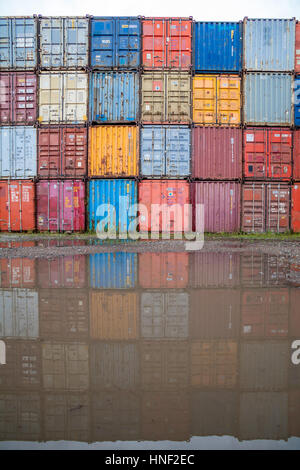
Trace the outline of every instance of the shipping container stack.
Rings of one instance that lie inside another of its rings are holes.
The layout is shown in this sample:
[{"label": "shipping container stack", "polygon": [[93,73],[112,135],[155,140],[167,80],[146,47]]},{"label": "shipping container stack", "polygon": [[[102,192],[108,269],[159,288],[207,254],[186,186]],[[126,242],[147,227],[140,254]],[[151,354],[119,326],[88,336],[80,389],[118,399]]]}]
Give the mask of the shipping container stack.
[{"label": "shipping container stack", "polygon": [[300,180],[300,108],[300,25],[299,21],[296,21],[295,30],[295,73],[294,96],[294,104],[295,108],[294,113],[294,123],[295,127],[293,145],[293,182],[291,192],[291,197],[292,201],[291,206],[291,227],[294,232],[300,232],[300,188],[299,184]]}]

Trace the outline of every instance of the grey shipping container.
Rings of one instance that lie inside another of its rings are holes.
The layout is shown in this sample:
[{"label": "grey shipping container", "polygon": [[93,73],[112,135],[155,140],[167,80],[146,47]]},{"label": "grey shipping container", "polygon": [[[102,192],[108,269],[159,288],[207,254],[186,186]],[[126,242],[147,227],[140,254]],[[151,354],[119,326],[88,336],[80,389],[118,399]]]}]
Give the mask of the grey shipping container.
[{"label": "grey shipping container", "polygon": [[294,70],[295,44],[295,18],[291,19],[251,19],[245,18],[244,23],[244,69],[248,71],[278,71],[285,72]]},{"label": "grey shipping container", "polygon": [[273,126],[277,125],[286,126],[292,126],[294,118],[293,114],[292,95],[293,78],[291,74],[281,73],[245,73],[244,78],[243,92],[244,94],[244,114],[243,119],[245,125],[256,125]]},{"label": "grey shipping container", "polygon": [[0,69],[9,69],[32,70],[37,66],[37,20],[33,17],[0,17]]},{"label": "grey shipping container", "polygon": [[36,290],[15,288],[17,289],[0,289],[0,337],[9,338],[9,337],[24,338],[38,338],[39,334],[39,321],[38,298],[38,293]]},{"label": "grey shipping container", "polygon": [[0,128],[0,177],[3,178],[24,178],[23,179],[36,177],[37,171],[37,129],[30,126],[5,126]]},{"label": "grey shipping container", "polygon": [[27,393],[23,391],[18,393],[14,393],[8,392],[4,393],[0,392],[0,437],[1,441],[42,441],[42,425],[41,395],[38,393]]}]

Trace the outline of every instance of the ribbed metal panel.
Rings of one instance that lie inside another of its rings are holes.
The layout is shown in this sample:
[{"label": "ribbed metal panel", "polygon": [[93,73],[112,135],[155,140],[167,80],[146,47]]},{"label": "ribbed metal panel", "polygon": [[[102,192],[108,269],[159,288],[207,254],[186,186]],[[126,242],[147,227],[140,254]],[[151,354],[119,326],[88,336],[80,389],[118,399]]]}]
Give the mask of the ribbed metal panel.
[{"label": "ribbed metal panel", "polygon": [[37,131],[35,127],[15,126],[6,126],[0,128],[0,174],[1,178],[31,178],[37,175]]},{"label": "ribbed metal panel", "polygon": [[31,338],[38,338],[39,334],[39,321],[38,298],[38,290],[22,289],[17,288],[15,289],[0,289],[0,337],[11,338],[9,337],[26,339]]},{"label": "ribbed metal panel", "polygon": [[295,126],[299,127],[300,125],[300,75],[296,75],[298,76],[295,76],[294,85],[294,120]]},{"label": "ribbed metal panel", "polygon": [[27,69],[31,70],[35,68],[37,64],[37,21],[32,17],[2,17],[0,20],[0,69]]},{"label": "ribbed metal panel", "polygon": [[90,255],[90,287],[93,288],[118,289],[126,289],[135,287],[137,275],[137,253],[116,252],[118,253],[103,253]]}]

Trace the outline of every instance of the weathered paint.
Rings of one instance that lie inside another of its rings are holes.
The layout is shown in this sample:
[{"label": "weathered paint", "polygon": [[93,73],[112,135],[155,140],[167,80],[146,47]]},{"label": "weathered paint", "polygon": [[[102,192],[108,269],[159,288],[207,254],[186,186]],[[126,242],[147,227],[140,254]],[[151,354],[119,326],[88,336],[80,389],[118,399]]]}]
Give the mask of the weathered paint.
[{"label": "weathered paint", "polygon": [[37,20],[32,17],[0,17],[0,69],[29,69],[33,70],[37,65]]},{"label": "weathered paint", "polygon": [[20,180],[11,180],[7,181],[0,181],[0,231],[20,231],[35,230],[36,226],[35,217],[35,186],[32,181]]},{"label": "weathered paint", "polygon": [[24,179],[36,177],[37,172],[37,129],[30,126],[5,126],[0,128],[0,178],[20,178]]},{"label": "weathered paint", "polygon": [[137,280],[137,253],[115,252],[117,253],[102,253],[90,255],[90,287],[98,289],[100,288],[105,289],[127,289],[135,287]]},{"label": "weathered paint", "polygon": [[296,129],[293,133],[293,179],[297,181],[300,181],[300,129]]},{"label": "weathered paint", "polygon": [[139,253],[139,285],[143,288],[186,288],[188,284],[188,253],[175,253],[170,252],[166,253]]},{"label": "weathered paint", "polygon": [[83,255],[74,255],[72,256],[65,256],[52,259],[41,258],[37,260],[38,284],[40,288],[52,288],[56,289],[61,288],[69,288],[74,289],[86,287],[86,257]]},{"label": "weathered paint", "polygon": [[0,107],[0,124],[34,124],[37,118],[37,79],[36,75],[28,72],[24,73],[18,72],[2,72],[0,75],[0,94],[1,98]]},{"label": "weathered paint", "polygon": [[296,127],[299,127],[300,125],[300,75],[296,75],[294,81],[294,122]]},{"label": "weathered paint", "polygon": [[38,296],[38,291],[36,290],[15,288],[17,289],[0,289],[0,338],[10,338],[37,339],[39,336],[39,319]]},{"label": "weathered paint", "polygon": [[300,72],[300,22],[298,21],[296,22],[295,33],[295,71],[296,73]]},{"label": "weathered paint", "polygon": [[300,232],[300,184],[297,183],[291,186],[291,227],[292,231],[297,233]]}]

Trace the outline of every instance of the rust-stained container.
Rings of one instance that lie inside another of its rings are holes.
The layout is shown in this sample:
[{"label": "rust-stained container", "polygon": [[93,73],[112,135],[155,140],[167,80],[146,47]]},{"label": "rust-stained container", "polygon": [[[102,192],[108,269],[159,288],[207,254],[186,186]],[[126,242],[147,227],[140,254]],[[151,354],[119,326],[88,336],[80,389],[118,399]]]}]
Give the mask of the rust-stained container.
[{"label": "rust-stained container", "polygon": [[190,335],[192,339],[238,339],[239,335],[240,313],[240,291],[232,289],[217,289],[213,290],[207,289],[192,290],[190,294],[191,304],[189,319],[189,325]]},{"label": "rust-stained container", "polygon": [[[0,259],[0,287],[5,288],[10,288],[14,287],[19,288],[34,288],[36,284],[35,259],[28,258],[24,257],[25,258],[4,258]],[[32,242],[22,242],[22,246],[30,247],[34,247],[36,243]],[[17,242],[10,242],[8,247],[17,247],[21,244]]]},{"label": "rust-stained container", "polygon": [[212,125],[239,126],[241,123],[241,78],[236,75],[228,75],[224,74],[218,75],[195,75],[193,79],[193,123],[207,126]]},{"label": "rust-stained container", "polygon": [[37,227],[39,231],[84,231],[85,227],[85,185],[84,181],[78,180],[47,180],[36,183],[37,201]]},{"label": "rust-stained container", "polygon": [[145,206],[147,211],[144,215],[141,208],[141,212],[140,221],[140,232],[146,232],[150,231],[155,232],[164,232],[162,231],[178,232],[189,231],[189,220],[185,217],[184,206],[190,203],[190,187],[188,182],[180,180],[144,180],[139,183],[139,192],[138,196],[140,204]]},{"label": "rust-stained container", "polygon": [[43,389],[45,390],[62,391],[85,391],[89,389],[89,344],[77,342],[69,343],[53,342],[43,342],[42,347]]},{"label": "rust-stained container", "polygon": [[139,145],[139,134],[137,126],[116,126],[111,125],[107,126],[103,125],[99,126],[90,127],[89,132],[89,151],[88,156],[89,176],[94,177],[129,177],[138,175]]},{"label": "rust-stained container", "polygon": [[28,180],[17,180],[3,181],[0,181],[0,231],[30,231],[35,230],[36,226],[35,219],[35,186],[33,182]]},{"label": "rust-stained container", "polygon": [[40,288],[82,288],[86,286],[86,257],[83,255],[75,255],[73,256],[63,256],[52,259],[41,258],[37,260],[38,283]]},{"label": "rust-stained container", "polygon": [[139,283],[142,288],[186,288],[188,283],[188,253],[175,253],[170,252],[166,253],[139,253]]},{"label": "rust-stained container", "polygon": [[75,393],[65,392],[63,393],[45,393],[43,397],[44,423],[44,440],[49,441],[56,441],[60,440],[71,441],[77,441],[90,442],[90,404],[89,395],[86,393]]},{"label": "rust-stained container", "polygon": [[244,132],[244,174],[245,178],[254,180],[259,179],[265,180],[266,178],[285,180],[290,180],[292,176],[292,131],[284,128],[274,128],[258,127],[256,128],[247,128]]},{"label": "rust-stained container", "polygon": [[299,313],[300,297],[300,289],[296,289],[292,288],[290,294],[290,320],[289,324],[291,335],[295,337],[296,338],[300,338],[300,317]]},{"label": "rust-stained container", "polygon": [[289,332],[289,289],[263,289],[247,290],[242,293],[241,318],[241,335],[245,338],[274,338],[287,337]]},{"label": "rust-stained container", "polygon": [[289,432],[289,436],[298,437],[300,437],[300,390],[290,390],[288,396],[288,414]]},{"label": "rust-stained container", "polygon": [[188,387],[189,375],[189,343],[185,341],[165,341],[143,341],[141,344],[141,385],[143,390],[148,391],[178,390],[183,389]]},{"label": "rust-stained container", "polygon": [[89,296],[90,328],[90,336],[92,339],[107,340],[134,340],[139,338],[139,323],[138,294],[135,292],[126,292],[122,293],[102,290],[101,291],[91,290]]},{"label": "rust-stained container", "polygon": [[242,253],[241,258],[241,282],[244,287],[253,287],[257,286],[264,287],[275,285],[282,286],[288,286],[290,283],[290,263],[287,257],[254,252],[250,253]]},{"label": "rust-stained container", "polygon": [[[300,181],[300,129],[295,129],[293,133],[293,179],[297,181]],[[299,55],[300,57],[300,52]]]},{"label": "rust-stained container", "polygon": [[237,253],[227,253],[209,252],[205,253],[199,252],[189,253],[189,286],[193,288],[206,288],[211,287],[215,288],[239,286],[240,280],[240,255]]},{"label": "rust-stained container", "polygon": [[161,69],[166,68],[186,70],[190,69],[192,62],[192,18],[159,18],[161,17],[151,18],[142,18],[142,65],[144,69]]},{"label": "rust-stained container", "polygon": [[289,351],[288,340],[266,341],[262,340],[260,341],[246,341],[241,344],[240,359],[240,384],[241,390],[254,391],[277,391],[287,389],[288,384]]},{"label": "rust-stained container", "polygon": [[176,390],[178,391],[145,391],[142,395],[141,440],[160,441],[168,440],[173,441],[187,441],[190,437],[190,424],[189,397],[187,391]]},{"label": "rust-stained container", "polygon": [[192,387],[219,389],[231,389],[235,387],[237,382],[238,366],[238,344],[236,341],[228,340],[211,340],[209,341],[192,341],[190,355],[190,368],[191,370],[190,383]]},{"label": "rust-stained container", "polygon": [[38,129],[38,168],[37,173],[40,178],[52,178],[63,177],[78,178],[86,176],[87,172],[87,129],[83,127],[44,127]]},{"label": "rust-stained container", "polygon": [[37,118],[37,98],[36,94],[37,90],[37,80],[36,75],[31,73],[11,72],[6,73],[2,72],[0,74],[0,94],[1,98],[0,107],[0,124],[25,124],[30,125],[34,124]]},{"label": "rust-stained container", "polygon": [[90,364],[91,372],[91,385],[94,390],[114,390],[116,391],[133,390],[138,389],[140,380],[139,359],[139,349],[136,343],[127,341],[117,342],[110,342],[99,341],[91,343],[91,360]]},{"label": "rust-stained container", "polygon": [[39,305],[40,335],[42,339],[49,340],[62,339],[67,341],[84,340],[89,338],[88,294],[86,290],[72,289],[39,289]]},{"label": "rust-stained container", "polygon": [[204,205],[204,232],[236,232],[240,231],[240,208],[241,184],[237,182],[230,182],[226,181],[218,182],[213,181],[203,182],[198,181],[191,183],[191,199],[193,207],[193,226],[195,229],[197,220],[196,219],[197,212],[196,205]]},{"label": "rust-stained container", "polygon": [[39,389],[41,385],[41,346],[39,341],[35,340],[27,340],[5,339],[6,353],[6,364],[1,364],[0,385],[0,390],[32,390]]},{"label": "rust-stained container", "polygon": [[242,175],[242,129],[226,127],[194,127],[192,130],[192,176],[197,179],[212,180],[226,179],[230,180],[241,179]]},{"label": "rust-stained container", "polygon": [[91,439],[92,442],[114,441],[118,440],[127,441],[137,441],[141,439],[140,428],[141,413],[140,392],[119,390],[115,391],[99,391],[91,393],[91,411],[92,415],[91,426],[91,430],[92,434]]},{"label": "rust-stained container", "polygon": [[42,419],[41,394],[37,392],[29,392],[25,391],[13,392],[0,392],[0,437],[1,441],[36,441],[41,442],[43,438],[42,435]]},{"label": "rust-stained container", "polygon": [[299,183],[292,185],[291,190],[291,225],[292,231],[297,233],[300,232],[300,183],[298,184]]}]

